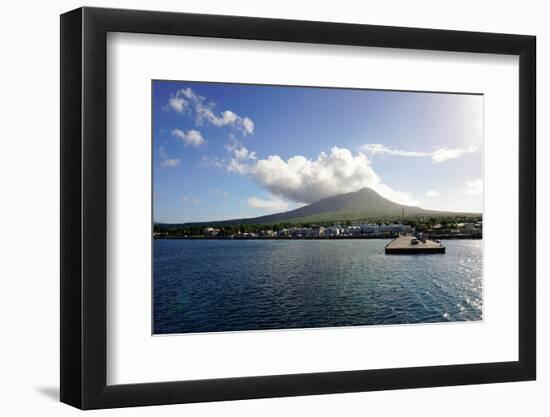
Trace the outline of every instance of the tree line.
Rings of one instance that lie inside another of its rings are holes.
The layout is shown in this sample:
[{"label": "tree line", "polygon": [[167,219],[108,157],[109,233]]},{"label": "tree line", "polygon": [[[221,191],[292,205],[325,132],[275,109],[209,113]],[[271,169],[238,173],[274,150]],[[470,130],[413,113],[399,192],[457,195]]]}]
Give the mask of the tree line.
[{"label": "tree line", "polygon": [[368,223],[381,225],[386,224],[398,224],[409,225],[419,231],[428,231],[435,225],[440,224],[442,229],[452,229],[456,228],[458,223],[478,222],[482,220],[481,216],[474,217],[454,216],[428,216],[424,217],[407,218],[403,219],[398,217],[367,219],[355,221],[349,220],[336,221],[306,222],[283,222],[275,224],[236,224],[212,226],[199,225],[195,224],[191,225],[178,225],[154,224],[154,233],[171,236],[203,236],[205,227],[212,227],[218,230],[218,236],[229,236],[237,234],[252,233],[258,234],[262,232],[272,231],[276,232],[293,227],[313,228],[314,227],[330,227],[336,225],[342,227],[346,227]]}]

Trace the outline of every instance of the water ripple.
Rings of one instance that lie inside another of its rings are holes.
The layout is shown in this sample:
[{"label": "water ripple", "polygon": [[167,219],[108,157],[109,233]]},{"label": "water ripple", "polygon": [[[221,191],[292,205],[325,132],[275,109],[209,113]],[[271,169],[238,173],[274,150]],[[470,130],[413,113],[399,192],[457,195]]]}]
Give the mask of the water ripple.
[{"label": "water ripple", "polygon": [[154,328],[155,334],[271,329],[442,322],[482,320],[482,241],[446,241],[447,253],[441,255],[389,256],[384,254],[385,240],[269,241],[220,241],[156,240],[154,244]]}]

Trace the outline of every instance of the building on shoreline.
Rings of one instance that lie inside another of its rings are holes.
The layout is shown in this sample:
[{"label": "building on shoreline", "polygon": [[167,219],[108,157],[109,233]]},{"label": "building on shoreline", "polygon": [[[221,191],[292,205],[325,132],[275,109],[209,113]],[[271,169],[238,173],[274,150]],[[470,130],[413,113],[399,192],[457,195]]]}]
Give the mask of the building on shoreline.
[{"label": "building on shoreline", "polygon": [[[329,237],[333,238],[340,237],[394,237],[404,233],[411,233],[415,230],[409,225],[398,224],[353,224],[345,227],[338,224],[334,224],[328,227],[312,225],[311,227],[296,226],[292,227],[284,228],[274,231],[270,229],[260,231],[258,236],[265,237],[294,238],[314,238]],[[238,233],[231,235],[234,237],[244,237],[244,233]]]},{"label": "building on shoreline", "polygon": [[168,238],[208,238],[231,239],[312,239],[329,238],[333,239],[340,238],[393,238],[401,235],[422,232],[431,237],[441,239],[482,238],[482,220],[469,221],[461,218],[462,222],[452,222],[430,223],[422,221],[416,222],[373,223],[363,222],[336,222],[332,224],[310,224],[293,226],[289,225],[253,225],[211,226],[203,227],[193,226],[173,229],[163,228],[154,229],[153,238],[157,239]]}]

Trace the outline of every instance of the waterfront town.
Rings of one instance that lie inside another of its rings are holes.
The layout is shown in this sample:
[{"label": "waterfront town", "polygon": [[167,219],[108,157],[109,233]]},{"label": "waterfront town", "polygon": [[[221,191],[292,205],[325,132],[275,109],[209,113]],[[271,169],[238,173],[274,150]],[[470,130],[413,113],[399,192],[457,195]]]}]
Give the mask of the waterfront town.
[{"label": "waterfront town", "polygon": [[167,227],[163,225],[155,225],[153,237],[157,239],[168,238],[184,239],[189,238],[232,239],[309,239],[368,238],[391,238],[401,235],[421,232],[434,238],[445,239],[456,239],[465,238],[474,239],[482,237],[482,222],[480,218],[457,222],[426,222],[422,223],[414,222],[364,223],[346,222],[327,225],[313,224],[291,225],[286,224],[266,225],[243,225],[197,226]]}]

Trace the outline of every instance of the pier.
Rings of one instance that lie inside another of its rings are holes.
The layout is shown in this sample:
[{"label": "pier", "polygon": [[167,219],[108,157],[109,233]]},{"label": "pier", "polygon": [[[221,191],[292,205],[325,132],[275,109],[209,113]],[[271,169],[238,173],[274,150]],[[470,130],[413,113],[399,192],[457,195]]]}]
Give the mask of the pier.
[{"label": "pier", "polygon": [[385,254],[440,254],[445,253],[446,249],[444,245],[436,241],[427,239],[423,241],[418,239],[414,236],[410,235],[406,235],[397,237],[385,246]]}]

